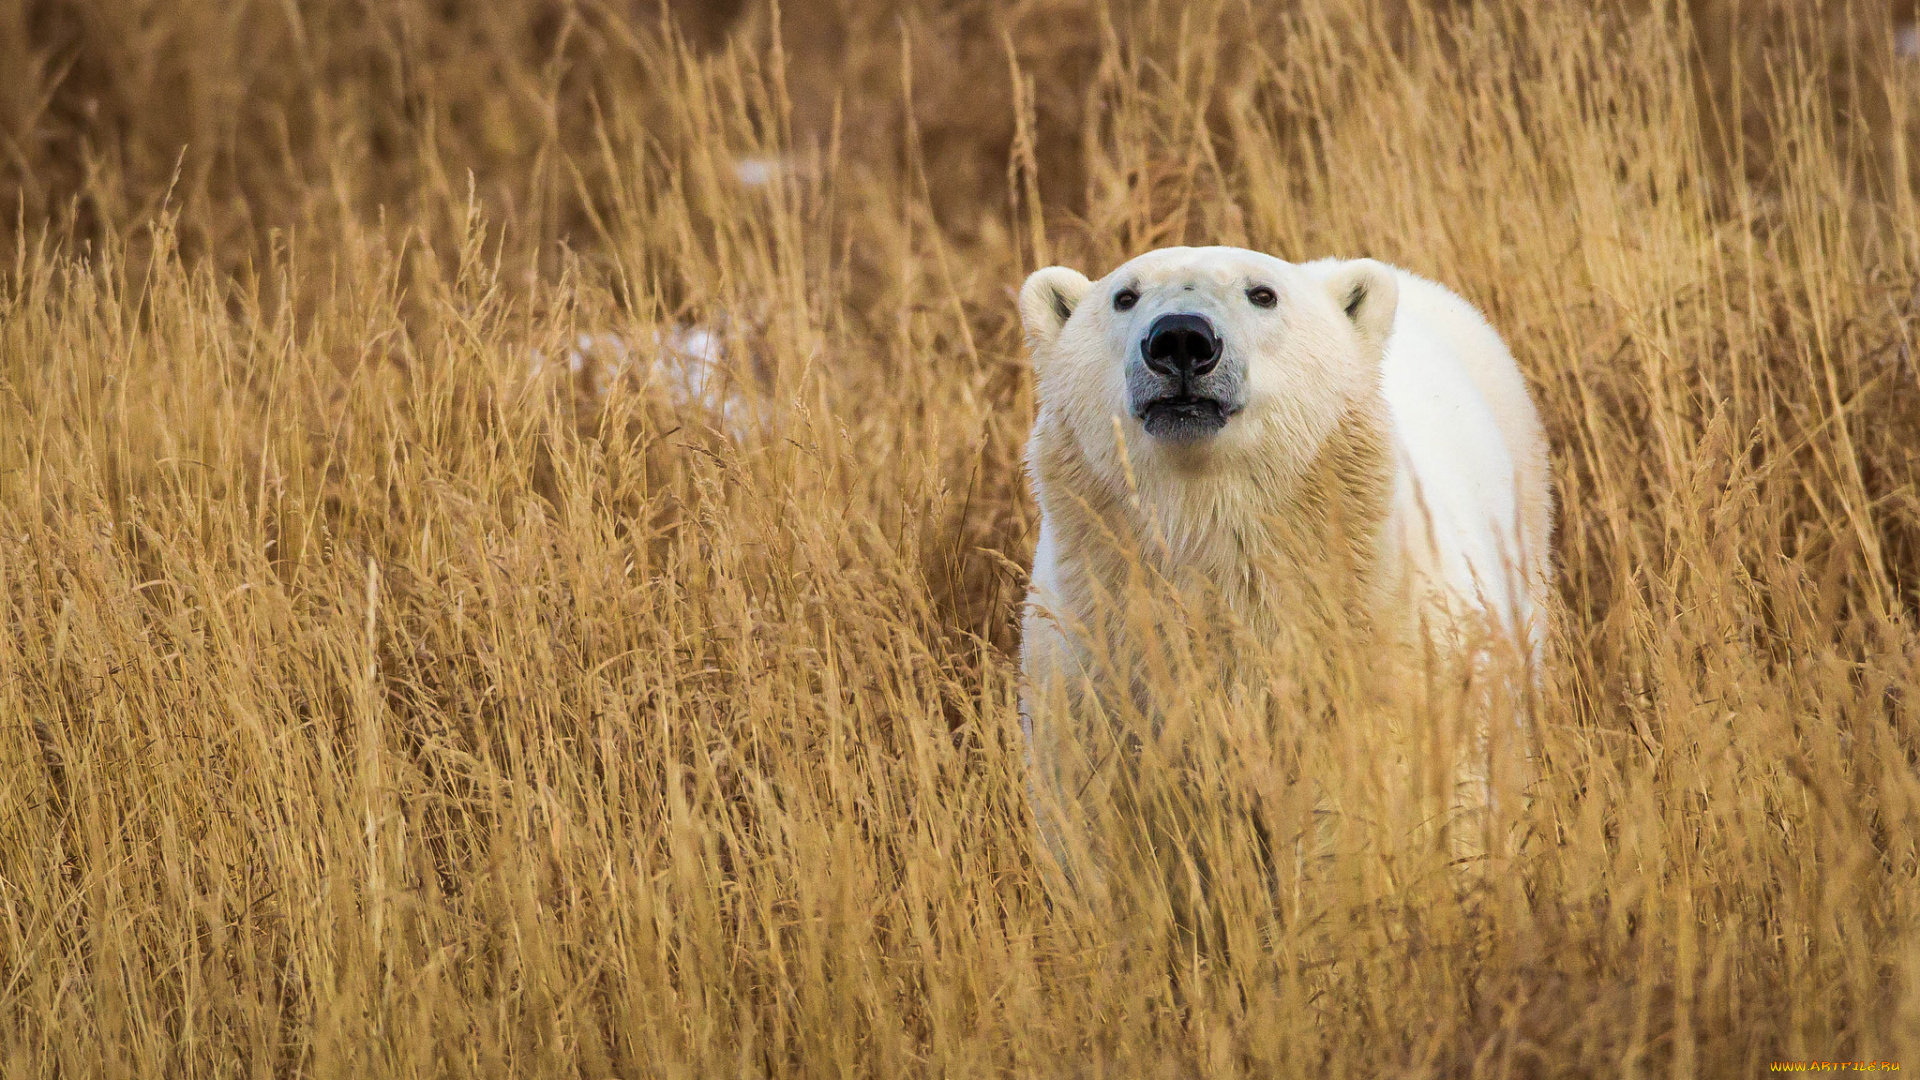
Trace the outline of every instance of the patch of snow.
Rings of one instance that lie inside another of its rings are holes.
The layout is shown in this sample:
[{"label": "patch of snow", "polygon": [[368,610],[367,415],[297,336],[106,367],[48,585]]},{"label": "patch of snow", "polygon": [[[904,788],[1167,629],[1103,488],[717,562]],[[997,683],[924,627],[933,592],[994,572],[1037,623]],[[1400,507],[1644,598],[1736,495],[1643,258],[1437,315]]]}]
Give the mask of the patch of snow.
[{"label": "patch of snow", "polygon": [[750,157],[739,159],[734,166],[735,177],[742,185],[750,187],[761,187],[770,184],[779,173],[784,170],[785,164],[782,159],[771,157]]},{"label": "patch of snow", "polygon": [[[586,372],[587,390],[596,398],[604,398],[614,385],[631,371],[641,385],[661,387],[676,408],[704,410],[714,416],[723,430],[737,439],[768,422],[761,407],[745,397],[729,378],[722,335],[704,324],[676,324],[650,332],[651,350],[636,350],[625,337],[613,332],[581,333],[567,353],[567,371],[576,378]],[[545,356],[535,349],[532,354],[531,375],[539,377],[547,367]]]}]

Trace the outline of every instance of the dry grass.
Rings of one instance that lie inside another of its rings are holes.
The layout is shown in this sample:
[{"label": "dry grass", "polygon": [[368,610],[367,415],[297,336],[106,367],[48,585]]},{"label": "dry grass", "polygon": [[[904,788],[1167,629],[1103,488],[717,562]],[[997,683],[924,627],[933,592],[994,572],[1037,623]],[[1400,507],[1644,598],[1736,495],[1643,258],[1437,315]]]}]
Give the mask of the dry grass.
[{"label": "dry grass", "polygon": [[[1750,1076],[1780,1058],[1920,1060],[1920,556],[1917,147],[1920,67],[1893,50],[1895,12],[1857,6],[1368,5],[1111,10],[1084,3],[700,9],[677,45],[655,11],[601,2],[217,4],[207,0],[15,0],[0,9],[0,174],[8,199],[0,307],[0,1061],[7,1076]],[[1245,728],[1161,793],[1184,814],[1146,872],[1093,899],[1048,893],[1031,829],[1014,718],[1014,621],[1032,532],[1018,461],[1032,406],[1009,290],[1043,259],[1101,272],[1134,251],[1184,239],[1244,243],[1291,257],[1369,253],[1448,282],[1489,310],[1536,387],[1556,450],[1563,612],[1540,716],[1550,755],[1511,867],[1468,888],[1375,767],[1385,739],[1335,693],[1321,722]],[[739,409],[730,422],[660,383],[556,364],[582,332],[634,342],[697,323],[721,333]],[[1314,806],[1340,805],[1332,859],[1297,856]],[[739,184],[737,161],[782,158],[768,187]]]}]

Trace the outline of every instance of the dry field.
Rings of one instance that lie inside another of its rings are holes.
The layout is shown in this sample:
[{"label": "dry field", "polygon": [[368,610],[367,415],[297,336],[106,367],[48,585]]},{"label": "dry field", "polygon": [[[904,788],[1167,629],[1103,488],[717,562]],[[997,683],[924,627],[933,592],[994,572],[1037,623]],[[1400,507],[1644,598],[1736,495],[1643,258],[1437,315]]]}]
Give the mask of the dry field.
[{"label": "dry field", "polygon": [[[1791,1058],[1920,1064],[1920,323],[1920,43],[1907,5],[1784,2],[1112,4],[1086,0],[734,3],[2,0],[0,14],[0,854],[0,1073],[17,1078],[507,1076],[679,1077],[1752,1076]],[[1380,719],[1332,678],[1256,719],[1210,704],[1204,656],[1164,673],[1195,714],[1114,816],[1153,817],[1152,846],[1103,890],[1052,889],[1032,833],[1014,709],[1016,620],[1034,528],[1018,460],[1033,409],[1012,294],[1026,271],[1059,260],[1098,274],[1139,250],[1182,241],[1248,244],[1290,258],[1369,253],[1448,283],[1487,309],[1536,389],[1555,448],[1561,612],[1536,716],[1547,757],[1493,873],[1452,867]]]}]

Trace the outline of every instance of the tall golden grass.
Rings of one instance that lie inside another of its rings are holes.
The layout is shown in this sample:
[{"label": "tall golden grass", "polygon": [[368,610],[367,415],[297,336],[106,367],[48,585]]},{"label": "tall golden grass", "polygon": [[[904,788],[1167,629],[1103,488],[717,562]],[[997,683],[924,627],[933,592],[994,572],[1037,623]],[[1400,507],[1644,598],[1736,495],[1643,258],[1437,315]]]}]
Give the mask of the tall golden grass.
[{"label": "tall golden grass", "polygon": [[[1783,1059],[1920,1061],[1920,554],[1916,62],[1896,48],[1898,11],[1864,3],[1244,5],[1109,7],[1091,1],[659,9],[595,0],[298,4],[17,0],[0,6],[0,239],[0,1067],[9,1076],[1750,1076]],[[1205,667],[1167,675],[1228,738],[1149,794],[1175,811],[1134,873],[1082,894],[1051,886],[1033,829],[1015,717],[1017,612],[1034,533],[1018,460],[1033,408],[1011,293],[1027,270],[1059,260],[1098,274],[1138,250],[1183,241],[1246,244],[1290,258],[1371,254],[1450,284],[1485,308],[1533,383],[1555,445],[1560,613],[1537,715],[1545,754],[1514,854],[1494,876],[1462,876],[1386,769],[1388,734],[1339,692],[1262,730],[1207,702]],[[732,412],[672,384],[690,328],[717,334]]]}]

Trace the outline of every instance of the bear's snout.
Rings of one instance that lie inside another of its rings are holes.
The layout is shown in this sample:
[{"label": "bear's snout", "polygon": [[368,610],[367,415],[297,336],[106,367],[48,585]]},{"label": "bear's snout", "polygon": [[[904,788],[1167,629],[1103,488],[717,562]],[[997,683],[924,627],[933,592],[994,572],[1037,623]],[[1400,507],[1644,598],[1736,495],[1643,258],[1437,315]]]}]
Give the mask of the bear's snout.
[{"label": "bear's snout", "polygon": [[1169,443],[1195,443],[1221,430],[1243,404],[1241,373],[1234,364],[1225,363],[1227,348],[1209,317],[1192,311],[1165,313],[1153,319],[1139,343],[1139,359],[1128,365],[1127,382],[1130,408],[1151,436]]},{"label": "bear's snout", "polygon": [[1222,344],[1210,321],[1202,315],[1191,313],[1167,313],[1153,320],[1141,344],[1143,359],[1148,368],[1159,375],[1197,377],[1212,371],[1219,362],[1223,351]]}]

